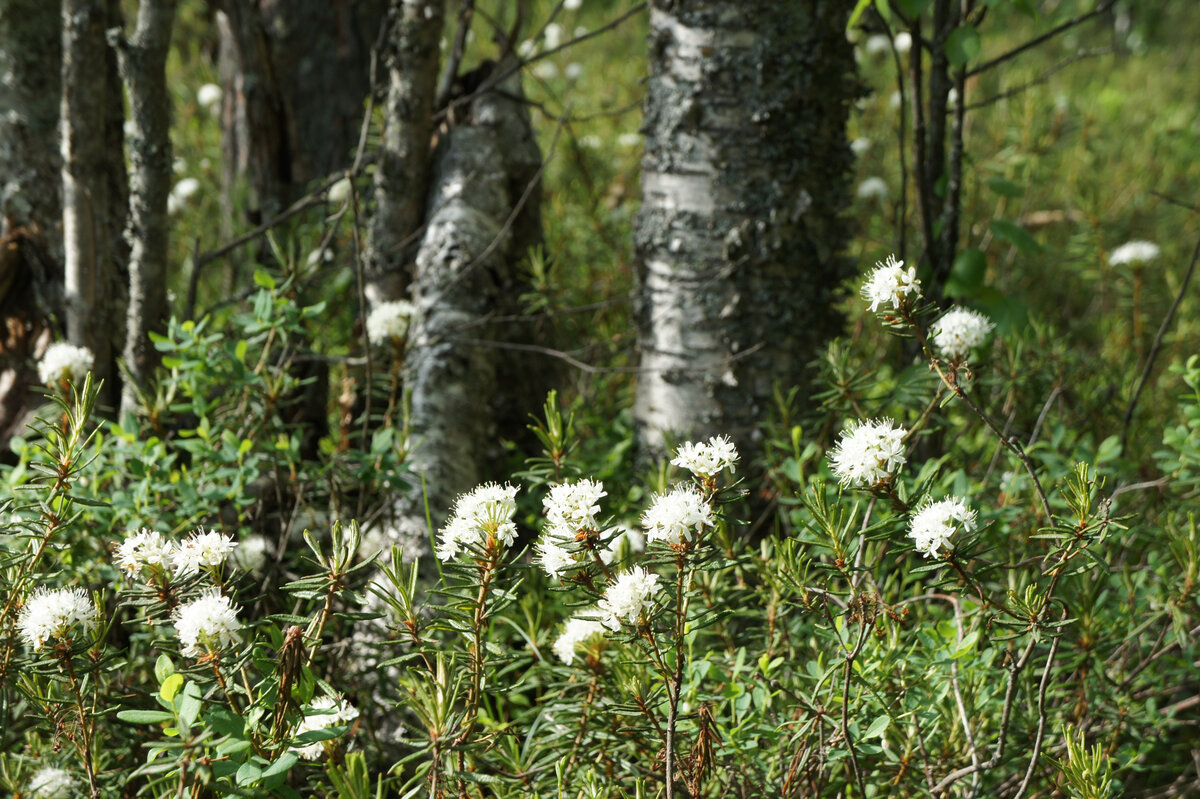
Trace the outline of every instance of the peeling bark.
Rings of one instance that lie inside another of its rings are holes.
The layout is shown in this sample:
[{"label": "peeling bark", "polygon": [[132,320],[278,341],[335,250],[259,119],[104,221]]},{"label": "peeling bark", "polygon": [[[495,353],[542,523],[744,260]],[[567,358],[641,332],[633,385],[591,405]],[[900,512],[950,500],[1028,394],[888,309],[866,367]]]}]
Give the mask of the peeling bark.
[{"label": "peeling bark", "polygon": [[169,227],[166,204],[171,187],[172,151],[170,139],[171,106],[165,71],[175,13],[176,0],[140,0],[134,35],[118,49],[121,72],[128,92],[131,125],[129,157],[131,167],[129,225],[125,235],[130,249],[129,274],[129,303],[127,308],[124,357],[129,378],[122,389],[121,412],[132,413],[138,405],[138,389],[144,389],[160,360],[148,337],[150,332],[165,333],[168,313],[166,289]]},{"label": "peeling bark", "polygon": [[419,242],[418,232],[424,216],[424,199],[427,193],[430,145],[433,129],[433,109],[437,80],[440,38],[443,26],[444,0],[392,0],[389,13],[391,17],[386,59],[388,87],[384,111],[385,124],[375,179],[375,212],[372,223],[366,270],[366,294],[370,304],[406,297],[410,279],[410,267]]},{"label": "peeling bark", "polygon": [[95,356],[94,375],[106,382],[100,396],[101,406],[115,407],[118,398],[115,356],[122,350],[125,249],[123,235],[125,225],[127,188],[123,158],[113,157],[123,149],[123,107],[114,54],[106,43],[106,29],[119,22],[118,0],[62,0],[62,88],[61,139],[65,293],[68,339],[74,344],[90,348]]},{"label": "peeling bark", "polygon": [[[530,246],[541,240],[540,193],[535,181],[540,156],[516,75],[498,88],[506,94],[487,93],[471,103],[466,120],[444,132],[435,153],[425,230],[416,259],[415,302],[419,312],[409,335],[405,384],[411,395],[411,467],[422,478],[435,525],[439,527],[457,495],[488,479],[501,479],[502,437],[514,435],[512,419],[518,415],[522,426],[544,396],[546,372],[526,357],[517,361],[491,345],[508,331],[488,322],[489,316],[511,314],[525,285],[518,269]],[[421,484],[397,504],[391,536],[408,544],[428,539]]]},{"label": "peeling bark", "polygon": [[746,458],[759,451],[757,427],[767,415],[775,385],[808,387],[805,368],[842,323],[833,308],[834,293],[849,266],[838,255],[849,235],[840,213],[848,203],[848,177],[852,164],[844,130],[855,89],[853,53],[844,33],[849,4],[836,0],[682,0],[653,0],[651,15],[651,74],[645,106],[643,178],[643,204],[635,223],[635,243],[639,259],[639,337],[642,361],[635,412],[643,454],[660,455],[672,436],[732,435]]}]

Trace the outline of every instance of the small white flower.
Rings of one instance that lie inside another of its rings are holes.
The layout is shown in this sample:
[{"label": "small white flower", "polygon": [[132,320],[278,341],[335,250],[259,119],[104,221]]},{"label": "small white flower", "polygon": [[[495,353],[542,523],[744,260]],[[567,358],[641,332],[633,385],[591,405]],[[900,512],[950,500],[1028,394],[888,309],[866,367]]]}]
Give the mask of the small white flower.
[{"label": "small white flower", "polygon": [[395,340],[403,339],[407,334],[410,322],[416,311],[415,306],[409,301],[401,299],[377,304],[369,313],[365,323],[365,328],[369,342],[374,345],[378,345]]},{"label": "small white flower", "polygon": [[328,202],[335,204],[340,204],[346,201],[350,196],[352,187],[350,179],[344,177],[330,186],[328,190],[327,197]]},{"label": "small white flower", "polygon": [[90,637],[99,628],[99,617],[96,607],[86,592],[79,588],[52,590],[40,587],[24,605],[18,620],[21,635],[36,652],[51,638],[66,641],[72,638],[75,628],[79,628]]},{"label": "small white flower", "polygon": [[577,532],[581,529],[595,530],[598,526],[595,516],[600,512],[599,499],[607,495],[601,482],[584,478],[574,483],[566,483],[553,486],[543,502],[543,506],[550,524],[567,526]]},{"label": "small white flower", "polygon": [[[322,695],[313,700],[309,706],[309,710],[318,712],[306,715],[297,728],[296,735],[349,724],[359,717],[359,711],[341,696]],[[293,748],[297,755],[307,760],[317,760],[326,752],[325,741],[316,741],[311,743]]]},{"label": "small white flower", "polygon": [[868,38],[865,44],[865,50],[868,55],[873,56],[877,56],[885,54],[891,51],[892,47],[892,43],[888,36],[881,34],[874,34]]},{"label": "small white flower", "polygon": [[320,247],[311,251],[306,258],[306,266],[311,269],[316,268],[323,264],[331,263],[334,258],[333,252],[329,247],[320,248]]},{"label": "small white flower", "polygon": [[859,199],[872,200],[876,199],[881,200],[886,200],[889,195],[889,189],[887,183],[883,178],[876,176],[872,176],[863,180],[857,188],[856,195]]},{"label": "small white flower", "polygon": [[872,144],[871,138],[860,137],[855,139],[849,144],[852,151],[856,156],[860,156],[866,153],[871,148]]},{"label": "small white flower", "polygon": [[566,622],[564,630],[552,645],[555,653],[563,663],[570,665],[574,660],[578,646],[594,636],[602,634],[605,627],[598,621],[575,616]]},{"label": "small white flower", "polygon": [[900,108],[902,101],[902,94],[897,90],[891,93],[888,103],[890,109],[895,110]]},{"label": "small white flower", "polygon": [[234,564],[244,571],[255,574],[261,573],[267,561],[271,548],[266,538],[260,535],[252,535],[242,540],[232,554],[231,559]]},{"label": "small white flower", "polygon": [[942,316],[931,328],[934,344],[945,357],[952,359],[962,358],[968,355],[971,349],[982,344],[995,326],[985,315],[973,310],[955,307]]},{"label": "small white flower", "polygon": [[512,486],[488,483],[460,496],[457,500],[450,519],[440,532],[441,540],[436,553],[440,560],[448,560],[456,556],[461,548],[468,543],[475,543],[485,547],[491,537],[509,547],[516,538],[516,527],[513,520],[516,510],[515,496],[518,489]]},{"label": "small white flower", "polygon": [[197,101],[199,105],[203,107],[210,113],[214,113],[217,108],[221,103],[223,94],[221,87],[219,85],[211,83],[206,83],[199,88],[197,92]]},{"label": "small white flower", "polygon": [[537,52],[538,48],[537,44],[531,40],[523,40],[517,48],[518,55],[524,60],[528,60],[530,58]]},{"label": "small white flower", "polygon": [[63,769],[54,767],[43,767],[33,775],[28,784],[28,795],[33,799],[68,799],[76,794],[76,788],[79,783],[69,772]]},{"label": "small white flower", "polygon": [[589,134],[583,136],[578,139],[579,144],[583,147],[591,149],[600,149],[603,145],[603,140],[600,136],[593,134]]},{"label": "small white flower", "polygon": [[957,87],[951,87],[947,92],[947,106],[954,109],[957,105],[959,97]]},{"label": "small white flower", "polygon": [[544,38],[547,48],[552,49],[559,47],[562,42],[564,31],[562,25],[555,23],[551,23],[545,27],[544,34]]},{"label": "small white flower", "polygon": [[906,431],[893,423],[891,419],[878,419],[852,423],[845,432],[830,456],[831,468],[843,486],[871,486],[895,475],[905,462],[903,441]]},{"label": "small white flower", "polygon": [[702,478],[711,478],[727,468],[732,472],[736,472],[736,464],[739,458],[735,445],[727,436],[719,435],[711,438],[706,442],[697,443],[689,442],[683,444],[676,450],[676,458],[671,461],[672,465],[685,469]]},{"label": "small white flower", "polygon": [[50,345],[38,364],[38,374],[43,383],[49,386],[57,386],[62,380],[68,380],[74,383],[81,383],[94,364],[94,356],[89,349],[64,342],[57,342]]},{"label": "small white flower", "polygon": [[200,187],[199,179],[193,178],[184,178],[177,183],[170,193],[181,201],[186,201],[196,194]]},{"label": "small white flower", "polygon": [[536,63],[532,71],[533,75],[539,79],[547,81],[555,79],[559,73],[557,65],[553,62],[548,60],[541,60]]},{"label": "small white flower", "polygon": [[161,533],[147,528],[142,529],[125,539],[117,549],[116,558],[117,565],[131,576],[139,575],[145,569],[165,571],[173,559],[175,548],[173,543],[165,539]]},{"label": "small white flower", "polygon": [[1109,263],[1114,266],[1148,262],[1158,257],[1160,253],[1159,246],[1152,242],[1136,240],[1125,243],[1114,250],[1109,257]]},{"label": "small white flower", "polygon": [[583,0],[563,0],[563,6],[564,10],[573,11],[581,8]]},{"label": "small white flower", "polygon": [[185,158],[179,157],[175,157],[172,163],[172,172],[177,175],[185,175],[189,167]]},{"label": "small white flower", "polygon": [[904,262],[896,260],[894,255],[889,255],[884,262],[877,262],[876,266],[862,287],[860,293],[861,297],[870,303],[869,310],[875,313],[882,304],[886,310],[900,310],[903,304],[918,300],[921,296],[921,285],[916,276],[915,266],[904,270]]},{"label": "small white flower", "polygon": [[912,39],[911,34],[905,31],[898,32],[893,41],[893,47],[898,54],[903,55],[909,53],[912,47]]},{"label": "small white flower", "polygon": [[211,530],[206,532],[197,531],[193,536],[182,542],[172,554],[173,565],[178,576],[185,576],[196,573],[203,567],[215,568],[223,565],[228,556],[238,545],[231,536]]},{"label": "small white flower", "polygon": [[604,596],[598,603],[598,607],[603,625],[611,630],[619,631],[621,622],[637,623],[643,612],[653,606],[653,594],[657,589],[658,575],[647,573],[642,567],[635,567],[617,576],[616,580],[610,584]]},{"label": "small white flower", "polygon": [[642,137],[640,133],[623,133],[618,136],[617,141],[619,146],[627,148],[635,148],[641,145],[642,141]]},{"label": "small white flower", "polygon": [[559,533],[563,530],[559,528],[545,533],[535,546],[539,561],[545,571],[551,578],[556,579],[564,572],[576,564],[576,552],[568,548],[569,544]]},{"label": "small white flower", "polygon": [[584,73],[584,69],[583,65],[577,62],[571,62],[565,67],[564,74],[568,80],[575,81],[579,79]]},{"label": "small white flower", "polygon": [[711,528],[716,525],[711,508],[697,490],[692,485],[680,484],[667,493],[656,496],[641,519],[649,542],[660,540],[672,545],[679,545],[686,541],[691,541],[695,533],[701,532],[706,527]]},{"label": "small white flower", "polygon": [[928,558],[936,556],[941,549],[953,550],[950,539],[960,528],[969,531],[975,528],[976,513],[971,510],[963,498],[953,497],[941,501],[924,504],[911,519],[908,536],[913,539],[915,548]]},{"label": "small white flower", "polygon": [[197,657],[215,653],[236,643],[240,644],[242,639],[239,631],[242,626],[236,616],[240,609],[227,597],[212,589],[191,602],[176,608],[173,622],[182,647],[181,651],[184,656]]}]

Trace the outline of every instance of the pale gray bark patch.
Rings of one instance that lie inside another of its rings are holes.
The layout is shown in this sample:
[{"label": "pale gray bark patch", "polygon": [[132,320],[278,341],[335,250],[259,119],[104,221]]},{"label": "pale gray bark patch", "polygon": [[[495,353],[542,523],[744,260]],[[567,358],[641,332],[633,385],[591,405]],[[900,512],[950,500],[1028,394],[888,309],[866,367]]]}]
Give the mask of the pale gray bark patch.
[{"label": "pale gray bark patch", "polygon": [[388,79],[384,115],[383,141],[379,149],[374,191],[376,204],[366,262],[366,293],[370,304],[406,297],[411,277],[411,265],[420,241],[419,231],[424,215],[439,55],[439,44],[443,26],[444,0],[392,0],[389,12],[389,34],[384,58]]},{"label": "pale gray bark patch", "polygon": [[126,237],[130,250],[129,273],[129,301],[126,318],[125,364],[129,378],[122,389],[121,413],[133,412],[138,404],[137,388],[144,390],[159,360],[148,333],[165,333],[168,307],[166,291],[169,226],[166,203],[171,189],[172,159],[170,136],[171,106],[165,71],[176,7],[176,0],[140,0],[135,31],[118,49],[121,71],[128,93],[131,128],[129,138],[130,188],[130,212]]},{"label": "pale gray bark patch", "polygon": [[500,87],[507,96],[491,91],[472,102],[463,122],[443,132],[435,153],[424,233],[416,260],[415,300],[418,312],[409,336],[405,380],[411,399],[410,466],[422,481],[395,506],[394,538],[411,540],[415,532],[427,533],[425,517],[426,494],[435,527],[441,526],[456,496],[499,474],[503,453],[501,438],[513,435],[514,397],[526,398],[520,418],[523,425],[544,394],[543,369],[527,355],[518,362],[493,344],[510,331],[488,321],[491,316],[511,314],[525,285],[519,267],[530,246],[540,239],[540,204],[536,179],[540,157],[516,76]]},{"label": "pale gray bark patch", "polygon": [[848,5],[840,0],[653,0],[651,13],[650,68],[644,122],[643,204],[635,223],[635,244],[639,258],[638,314],[641,367],[635,411],[643,453],[659,456],[669,440],[731,434],[745,456],[753,457],[760,447],[756,430],[770,409],[775,385],[807,387],[806,366],[841,325],[833,306],[836,291],[848,268],[839,254],[848,237],[841,213],[848,201],[848,176],[852,163],[844,128],[856,89],[853,54],[844,32]]},{"label": "pale gray bark patch", "polygon": [[124,160],[113,155],[122,151],[123,108],[114,55],[106,44],[106,29],[118,19],[116,2],[100,3],[87,0],[62,0],[62,71],[61,142],[65,293],[68,338],[74,344],[90,348],[95,356],[94,375],[106,382],[100,400],[102,406],[114,407],[118,398],[115,354],[122,350],[126,252],[123,239],[127,205]]}]

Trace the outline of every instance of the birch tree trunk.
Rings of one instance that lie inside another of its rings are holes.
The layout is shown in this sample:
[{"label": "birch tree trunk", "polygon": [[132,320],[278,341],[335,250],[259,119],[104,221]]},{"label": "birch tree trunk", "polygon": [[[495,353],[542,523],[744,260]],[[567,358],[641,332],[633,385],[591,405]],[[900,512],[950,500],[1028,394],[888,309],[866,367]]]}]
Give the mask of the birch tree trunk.
[{"label": "birch tree trunk", "polygon": [[172,152],[170,137],[170,101],[165,70],[176,6],[175,0],[140,0],[135,31],[132,37],[118,48],[121,71],[129,97],[131,128],[129,152],[130,168],[130,203],[127,239],[130,250],[129,273],[129,301],[126,320],[124,357],[129,378],[122,387],[121,414],[133,412],[138,404],[138,389],[144,389],[160,359],[149,338],[149,332],[165,333],[167,318],[167,267],[169,227],[166,202],[171,188]]},{"label": "birch tree trunk", "polygon": [[9,438],[23,429],[22,415],[31,396],[29,388],[39,382],[32,365],[50,341],[50,319],[61,314],[62,248],[59,226],[61,217],[61,163],[57,140],[61,93],[61,7],[55,0],[9,0],[0,4],[0,105],[0,451],[7,452]]},{"label": "birch tree trunk", "polygon": [[62,83],[61,138],[65,292],[68,338],[73,344],[90,348],[95,355],[94,375],[106,382],[99,398],[102,405],[115,408],[119,395],[115,356],[122,351],[125,253],[123,238],[127,192],[123,153],[123,107],[115,56],[106,43],[106,29],[119,23],[119,0],[62,0]]},{"label": "birch tree trunk", "polygon": [[406,297],[411,277],[411,264],[419,242],[418,231],[423,220],[428,181],[430,144],[433,131],[433,108],[438,76],[439,43],[443,25],[444,0],[391,0],[389,12],[389,32],[386,54],[388,88],[384,111],[385,124],[375,177],[375,213],[372,219],[370,244],[367,252],[366,293],[370,304]]},{"label": "birch tree trunk", "polygon": [[753,457],[760,448],[756,428],[768,412],[775,386],[807,388],[806,365],[841,327],[832,298],[848,267],[838,255],[849,236],[841,212],[848,201],[848,176],[852,162],[844,131],[855,88],[853,52],[844,34],[850,4],[840,0],[652,0],[651,7],[650,69],[644,123],[643,204],[635,223],[635,244],[639,259],[639,337],[642,359],[635,411],[643,453],[659,455],[674,436],[732,435],[744,456]]},{"label": "birch tree trunk", "polygon": [[544,396],[546,371],[526,358],[515,360],[498,345],[512,331],[489,322],[489,317],[510,315],[516,308],[519,295],[528,289],[517,267],[540,238],[540,191],[537,181],[540,154],[522,98],[519,76],[515,75],[471,103],[461,122],[443,133],[435,153],[424,233],[416,259],[415,300],[418,312],[409,336],[405,381],[411,396],[410,465],[423,481],[399,501],[388,538],[405,543],[410,556],[428,536],[425,515],[426,495],[436,528],[441,525],[455,497],[488,479],[503,479],[501,438],[514,435],[511,419],[519,414],[513,404],[524,404],[519,415],[522,425]]}]

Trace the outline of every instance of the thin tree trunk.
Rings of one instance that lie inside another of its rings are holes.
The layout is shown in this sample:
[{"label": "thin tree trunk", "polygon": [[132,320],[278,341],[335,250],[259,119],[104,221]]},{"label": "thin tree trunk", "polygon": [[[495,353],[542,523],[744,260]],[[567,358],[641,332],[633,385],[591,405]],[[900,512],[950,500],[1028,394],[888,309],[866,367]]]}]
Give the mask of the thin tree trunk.
[{"label": "thin tree trunk", "polygon": [[106,29],[118,22],[116,0],[63,0],[61,147],[65,290],[68,338],[74,344],[90,348],[95,356],[94,374],[105,382],[100,403],[114,408],[118,399],[115,357],[122,343],[125,250],[122,237],[126,212],[124,159],[113,156],[123,150],[123,108],[114,55],[106,43]]},{"label": "thin tree trunk", "polygon": [[841,213],[848,200],[848,177],[853,161],[844,135],[850,104],[857,91],[852,50],[844,34],[849,5],[841,0],[653,0],[651,14],[651,70],[645,107],[642,208],[635,222],[635,243],[639,257],[639,330],[642,359],[635,412],[643,453],[661,454],[672,437],[729,434],[750,458],[760,449],[756,429],[768,413],[776,386],[808,388],[806,366],[841,327],[833,298],[848,265],[839,255],[849,236]]},{"label": "thin tree trunk", "polygon": [[59,228],[61,217],[61,159],[56,142],[61,98],[61,7],[55,0],[11,0],[0,4],[0,74],[6,77],[0,81],[0,452],[9,452],[8,440],[23,428],[22,417],[30,398],[29,387],[39,383],[32,366],[50,340],[50,319],[61,314],[62,242]]},{"label": "thin tree trunk", "polygon": [[415,301],[419,312],[410,333],[406,365],[406,388],[411,395],[410,466],[421,481],[398,504],[389,536],[412,546],[428,539],[424,510],[426,497],[436,526],[440,526],[456,496],[485,480],[501,478],[502,438],[513,436],[514,402],[523,402],[522,423],[544,395],[546,370],[526,357],[517,362],[497,347],[497,336],[509,332],[487,322],[489,316],[511,314],[517,298],[526,288],[519,266],[540,233],[540,193],[531,163],[540,163],[536,141],[521,96],[519,78],[514,76],[493,91],[473,101],[463,123],[446,130],[435,153],[424,235],[416,259]]},{"label": "thin tree trunk", "polygon": [[375,214],[372,220],[370,245],[367,253],[366,290],[368,301],[373,304],[406,296],[411,277],[411,264],[419,242],[419,228],[423,220],[428,181],[430,144],[433,131],[433,106],[438,74],[439,43],[443,25],[444,0],[391,0],[387,57],[388,87],[384,113],[385,124],[375,179]]},{"label": "thin tree trunk", "polygon": [[121,413],[132,413],[138,405],[138,389],[144,390],[160,358],[149,340],[149,332],[165,333],[167,316],[168,196],[171,188],[172,152],[169,127],[171,107],[165,71],[176,6],[175,0],[140,0],[134,35],[118,49],[122,74],[128,93],[131,124],[129,155],[131,168],[130,215],[127,239],[130,248],[129,293],[124,356],[129,377],[122,388]]}]

